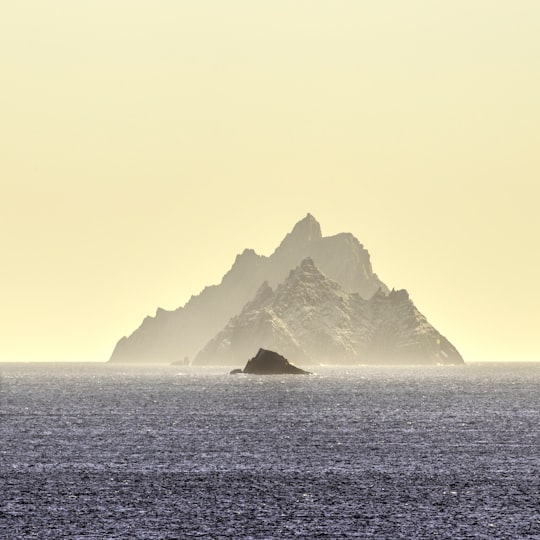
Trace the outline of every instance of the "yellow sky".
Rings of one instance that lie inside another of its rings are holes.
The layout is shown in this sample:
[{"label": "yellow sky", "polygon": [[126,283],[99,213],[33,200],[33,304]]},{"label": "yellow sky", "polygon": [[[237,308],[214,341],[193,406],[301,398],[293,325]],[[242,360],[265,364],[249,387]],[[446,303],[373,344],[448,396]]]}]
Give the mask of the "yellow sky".
[{"label": "yellow sky", "polygon": [[290,228],[309,211],[320,221],[325,235],[350,230],[370,251],[375,272],[391,287],[407,288],[420,311],[455,344],[466,360],[540,360],[540,258],[538,244],[540,226],[540,5],[539,1],[334,0],[210,1],[152,0],[21,0],[0,6],[0,360],[107,360],[117,339],[130,332],[158,306],[174,309],[209,284],[216,283],[245,246],[268,255]]}]

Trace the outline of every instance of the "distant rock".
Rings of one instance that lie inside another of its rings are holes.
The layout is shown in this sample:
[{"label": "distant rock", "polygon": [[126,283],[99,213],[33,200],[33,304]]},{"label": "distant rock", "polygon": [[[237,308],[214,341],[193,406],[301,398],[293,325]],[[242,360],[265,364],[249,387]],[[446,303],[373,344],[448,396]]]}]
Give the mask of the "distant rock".
[{"label": "distant rock", "polygon": [[233,375],[239,374],[243,373],[243,370],[238,368],[236,369],[234,369],[230,371],[230,374]]},{"label": "distant rock", "polygon": [[286,359],[284,357],[273,351],[267,350],[261,348],[255,357],[251,358],[247,363],[243,371],[238,369],[231,371],[231,374],[241,373],[261,375],[286,374],[301,374],[308,375],[310,373],[299,368],[293,365]]}]

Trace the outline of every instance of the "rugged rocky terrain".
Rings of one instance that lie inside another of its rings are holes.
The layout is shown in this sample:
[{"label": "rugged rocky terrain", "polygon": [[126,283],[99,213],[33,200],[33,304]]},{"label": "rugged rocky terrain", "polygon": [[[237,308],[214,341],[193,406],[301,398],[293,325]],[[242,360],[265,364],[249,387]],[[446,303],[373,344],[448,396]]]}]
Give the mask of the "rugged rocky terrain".
[{"label": "rugged rocky terrain", "polygon": [[345,291],[341,285],[325,276],[316,266],[312,258],[306,258],[274,291],[267,282],[261,286],[254,299],[215,336],[195,358],[195,365],[223,364],[228,365],[239,362],[259,347],[275,350],[304,363],[394,363],[398,362],[417,363],[462,363],[463,359],[453,345],[430,325],[425,318],[416,308],[404,290],[387,293],[380,290],[368,301],[358,294]]},{"label": "rugged rocky terrain", "polygon": [[378,289],[388,293],[388,289],[372,270],[369,253],[351,233],[343,233],[328,237],[322,236],[320,225],[312,215],[308,214],[286,236],[272,255],[268,257],[259,255],[249,249],[238,255],[232,267],[225,275],[220,284],[207,287],[198,295],[191,298],[186,305],[173,311],[168,311],[158,308],[155,316],[145,318],[137,329],[128,337],[121,338],[114,349],[110,360],[114,362],[148,362],[157,363],[184,362],[185,357],[192,358],[229,322],[230,318],[240,313],[245,304],[252,299],[263,282],[268,282],[269,286],[275,287],[285,279],[291,270],[307,257],[311,257],[321,271],[330,278],[336,280],[347,292],[356,292],[365,298],[370,298]]}]

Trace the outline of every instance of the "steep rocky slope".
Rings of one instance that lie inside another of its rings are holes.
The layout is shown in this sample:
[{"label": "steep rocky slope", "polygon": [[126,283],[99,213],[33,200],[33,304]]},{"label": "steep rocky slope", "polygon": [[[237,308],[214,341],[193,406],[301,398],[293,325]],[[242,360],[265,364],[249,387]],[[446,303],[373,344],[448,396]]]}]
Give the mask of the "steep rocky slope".
[{"label": "steep rocky slope", "polygon": [[285,279],[292,268],[296,267],[304,258],[311,257],[322,271],[329,277],[336,280],[346,291],[359,293],[363,298],[369,298],[379,289],[387,292],[387,288],[373,272],[368,252],[352,234],[344,233],[329,237],[322,237],[320,225],[309,213],[305,218],[298,222],[271,256],[267,257],[256,254],[253,250],[247,249],[237,257],[232,267],[225,275],[220,284],[207,287],[198,295],[191,298],[186,305],[173,311],[158,309],[154,317],[146,317],[138,328],[129,336],[120,339],[111,356],[112,362],[163,362],[183,361],[185,357],[193,358],[208,341],[227,324],[230,318],[239,313],[247,302],[252,299],[263,282],[268,282],[273,288]]},{"label": "steep rocky slope", "polygon": [[386,292],[381,289],[368,301],[356,293],[347,292],[336,282],[326,277],[308,257],[274,291],[266,282],[261,286],[254,299],[215,336],[195,358],[195,365],[223,364],[228,365],[236,363],[247,357],[260,347],[275,350],[302,363],[325,362],[356,363],[360,362],[459,363],[464,362],[453,345],[433,328],[416,308],[405,291]]}]

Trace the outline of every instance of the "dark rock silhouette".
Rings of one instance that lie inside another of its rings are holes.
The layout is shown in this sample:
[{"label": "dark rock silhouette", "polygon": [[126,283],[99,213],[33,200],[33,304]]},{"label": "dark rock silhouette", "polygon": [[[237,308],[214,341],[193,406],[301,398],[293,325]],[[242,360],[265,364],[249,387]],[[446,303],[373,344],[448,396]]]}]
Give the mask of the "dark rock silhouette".
[{"label": "dark rock silhouette", "polygon": [[306,371],[305,371],[291,364],[287,359],[275,352],[261,348],[255,357],[251,358],[247,363],[243,371],[239,370],[233,370],[231,374],[242,372],[248,374],[264,375],[281,374],[301,374],[306,375],[311,373]]}]

